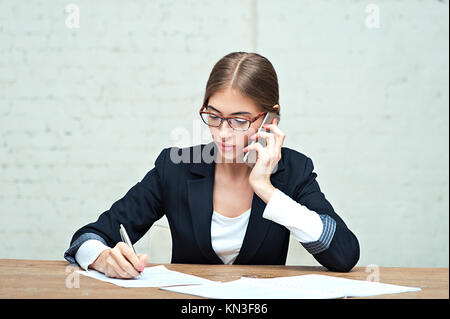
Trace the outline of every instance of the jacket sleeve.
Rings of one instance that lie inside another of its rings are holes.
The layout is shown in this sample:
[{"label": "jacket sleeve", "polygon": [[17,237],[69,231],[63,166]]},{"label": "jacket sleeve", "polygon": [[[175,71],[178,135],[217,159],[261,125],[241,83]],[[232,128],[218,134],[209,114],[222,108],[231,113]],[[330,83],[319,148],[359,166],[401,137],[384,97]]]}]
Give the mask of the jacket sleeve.
[{"label": "jacket sleeve", "polygon": [[78,249],[86,240],[93,239],[99,240],[109,247],[114,247],[121,239],[119,231],[120,224],[123,224],[133,244],[139,240],[145,234],[155,221],[159,219],[164,215],[163,202],[164,176],[164,166],[169,148],[165,148],[158,156],[154,163],[155,167],[146,174],[142,180],[135,185],[120,199],[113,203],[110,209],[102,213],[95,222],[85,225],[76,231],[71,240],[69,248],[64,254],[64,258],[73,264],[75,261],[75,255]]},{"label": "jacket sleeve", "polygon": [[319,215],[323,223],[323,230],[321,236],[317,241],[305,243],[301,243],[305,248],[322,265],[332,271],[343,272],[348,272],[355,266],[359,259],[360,253],[359,243],[356,237],[334,210],[332,206],[321,191],[318,183],[316,180],[317,174],[313,172],[314,168],[312,160],[307,158],[303,176],[305,176],[304,182],[298,185],[294,194],[296,201],[314,211]]}]

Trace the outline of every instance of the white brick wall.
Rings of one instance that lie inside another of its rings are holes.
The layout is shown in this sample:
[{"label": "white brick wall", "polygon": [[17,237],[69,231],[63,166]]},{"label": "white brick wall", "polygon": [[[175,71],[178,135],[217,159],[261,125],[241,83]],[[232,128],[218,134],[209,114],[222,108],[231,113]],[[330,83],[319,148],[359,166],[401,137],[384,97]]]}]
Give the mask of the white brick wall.
[{"label": "white brick wall", "polygon": [[[200,143],[197,114],[208,76],[214,63],[227,53],[238,50],[258,52],[271,60],[278,73],[280,86],[281,126],[287,135],[285,146],[299,150],[313,159],[321,188],[336,210],[360,240],[361,254],[359,265],[376,264],[384,266],[448,266],[448,1],[371,1],[380,7],[380,29],[368,29],[364,23],[367,14],[364,10],[369,1],[166,1],[71,1],[80,7],[80,29],[70,30],[65,26],[67,1],[26,1],[0,0],[0,254],[1,258],[61,259],[76,228],[96,219],[152,168],[154,160],[164,146]],[[138,250],[148,252],[153,262],[169,262],[171,250],[167,223],[163,218],[137,245]],[[288,264],[317,264],[298,243],[291,242]],[[174,140],[171,135],[177,127],[192,133],[187,141]]]}]

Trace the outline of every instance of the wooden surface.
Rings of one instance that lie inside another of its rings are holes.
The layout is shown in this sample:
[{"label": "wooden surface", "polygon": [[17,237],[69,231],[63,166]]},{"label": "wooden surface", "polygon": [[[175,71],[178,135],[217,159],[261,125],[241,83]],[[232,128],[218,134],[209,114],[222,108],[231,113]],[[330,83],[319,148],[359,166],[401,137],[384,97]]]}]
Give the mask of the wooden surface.
[{"label": "wooden surface", "polygon": [[[51,261],[0,259],[0,298],[14,299],[29,298],[192,298],[200,298],[196,296],[175,293],[164,291],[157,288],[124,288],[74,273],[79,268],[64,261]],[[314,273],[351,279],[366,280],[374,272],[366,272],[366,267],[355,267],[350,273],[341,273],[331,272],[322,267],[292,266],[205,265],[179,264],[166,264],[168,269],[190,274],[217,281],[227,281],[239,279],[241,276],[274,277],[310,274]],[[411,268],[379,267],[379,281],[385,283],[416,287],[420,287],[423,291],[375,296],[370,298],[449,298],[449,268]],[[79,288],[70,287],[75,281],[73,276],[79,276]],[[146,266],[153,266],[158,264],[149,264]]]}]

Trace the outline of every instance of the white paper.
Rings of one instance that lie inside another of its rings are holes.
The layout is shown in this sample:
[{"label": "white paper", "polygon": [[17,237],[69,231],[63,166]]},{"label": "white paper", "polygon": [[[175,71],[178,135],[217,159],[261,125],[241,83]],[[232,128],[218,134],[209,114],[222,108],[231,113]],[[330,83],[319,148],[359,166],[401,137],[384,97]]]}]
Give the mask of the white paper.
[{"label": "white paper", "polygon": [[225,299],[323,299],[338,298],[342,295],[331,292],[312,290],[293,289],[288,287],[281,287],[265,285],[261,285],[257,283],[249,283],[243,278],[238,280],[222,283],[218,283],[193,286],[163,287],[159,289],[210,298]]},{"label": "white paper", "polygon": [[322,275],[311,274],[309,275],[263,279],[242,277],[241,279],[224,283],[218,283],[195,286],[186,286],[162,288],[160,289],[176,292],[195,295],[204,297],[224,299],[323,299],[349,297],[356,297],[371,296],[383,294],[389,294],[421,290],[420,288],[400,286],[375,282],[347,279]]},{"label": "white paper", "polygon": [[125,279],[111,278],[95,270],[83,271],[79,270],[78,272],[86,276],[114,284],[121,287],[135,288],[138,287],[157,287],[179,285],[187,285],[210,284],[215,282],[199,277],[170,270],[162,265],[158,266],[150,267],[146,267],[140,276],[134,279]]}]

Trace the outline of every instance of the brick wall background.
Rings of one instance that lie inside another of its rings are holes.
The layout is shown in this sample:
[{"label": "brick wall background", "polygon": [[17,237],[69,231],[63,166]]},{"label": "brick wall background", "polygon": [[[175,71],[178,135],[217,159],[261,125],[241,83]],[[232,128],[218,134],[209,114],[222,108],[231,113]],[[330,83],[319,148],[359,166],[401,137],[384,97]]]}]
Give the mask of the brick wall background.
[{"label": "brick wall background", "polygon": [[[0,0],[0,243],[0,258],[61,259],[75,230],[96,219],[149,171],[162,148],[175,145],[184,146],[210,141],[197,115],[209,74],[216,61],[231,51],[257,52],[271,60],[278,74],[280,89],[281,127],[287,135],[284,146],[298,150],[312,158],[321,188],[338,213],[359,238],[361,247],[360,266],[371,264],[386,266],[448,266],[449,164],[448,137],[448,1],[373,1],[379,8],[380,28],[368,28],[365,21],[369,14],[364,10],[371,1],[272,1],[268,0],[234,1],[99,1],[72,1],[79,7],[80,27],[72,30],[66,26],[68,1],[26,1]],[[162,218],[137,244],[137,249],[150,255],[150,262],[170,262],[171,245],[167,222]],[[298,243],[291,241],[288,264],[317,265],[315,261]]]}]

